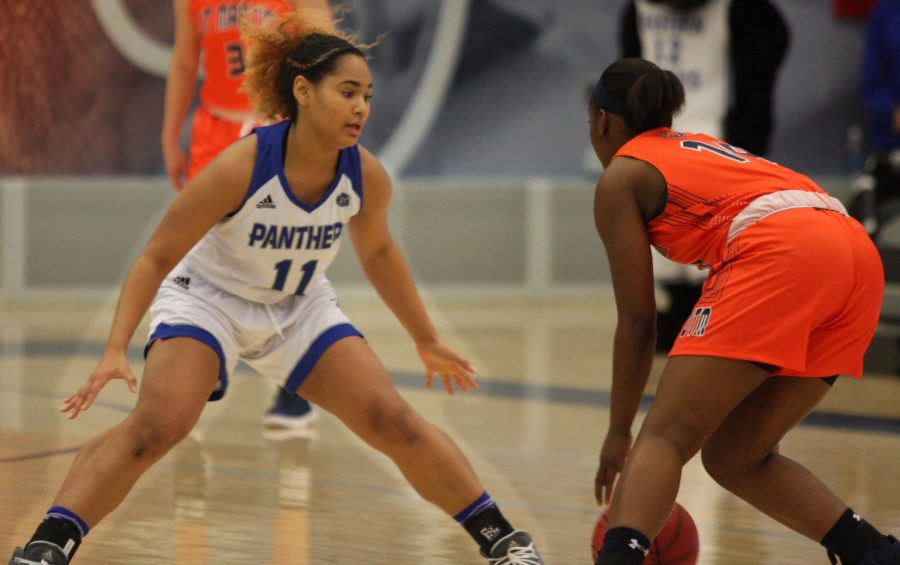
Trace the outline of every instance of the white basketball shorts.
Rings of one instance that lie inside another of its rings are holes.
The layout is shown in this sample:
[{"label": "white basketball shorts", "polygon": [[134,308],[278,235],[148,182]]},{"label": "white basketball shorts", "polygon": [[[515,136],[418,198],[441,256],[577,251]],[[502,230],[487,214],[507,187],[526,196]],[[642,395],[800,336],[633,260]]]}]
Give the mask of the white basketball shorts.
[{"label": "white basketball shorts", "polygon": [[345,337],[362,335],[350,322],[338,305],[335,292],[325,277],[320,277],[309,286],[304,296],[289,296],[274,305],[249,301],[226,292],[194,276],[169,276],[162,284],[150,309],[151,315],[150,335],[144,351],[145,358],[155,340],[189,336],[207,345],[217,354],[220,363],[219,384],[210,397],[211,401],[222,399],[227,389],[228,379],[240,359],[263,375],[273,379],[290,392],[295,393],[325,351],[335,342]]}]

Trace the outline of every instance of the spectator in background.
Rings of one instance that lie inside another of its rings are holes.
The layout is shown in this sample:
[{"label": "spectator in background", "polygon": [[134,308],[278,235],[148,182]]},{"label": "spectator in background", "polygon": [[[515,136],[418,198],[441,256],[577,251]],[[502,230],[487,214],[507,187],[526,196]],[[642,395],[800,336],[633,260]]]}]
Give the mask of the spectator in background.
[{"label": "spectator in background", "polygon": [[874,5],[876,0],[832,0],[832,11],[835,17],[840,20],[864,20]]},{"label": "spectator in background", "polygon": [[863,170],[869,182],[857,186],[874,191],[874,200],[866,207],[864,201],[867,191],[858,192],[849,208],[852,214],[865,222],[873,238],[877,238],[881,227],[892,217],[900,213],[900,0],[880,0],[870,12],[866,26],[866,38],[862,69],[862,89],[866,108],[869,118],[869,154]]},{"label": "spectator in background", "polygon": [[867,110],[870,116],[870,136],[871,148],[876,151],[890,151],[900,148],[900,0],[880,0],[871,13],[866,24],[866,39],[862,71],[862,86]]},{"label": "spectator in background", "polygon": [[[778,71],[789,46],[789,30],[782,16],[769,0],[629,0],[621,16],[619,40],[623,57],[642,57],[676,74],[686,90],[686,105],[673,124],[675,130],[706,133],[761,156],[766,154],[773,125],[773,94]],[[654,271],[657,282],[668,298],[668,309],[659,313],[657,323],[657,351],[668,351],[700,295],[705,274],[692,267],[675,264],[654,251]]]},{"label": "spectator in background", "polygon": [[[166,171],[176,190],[181,190],[187,182],[229,145],[251,131],[255,125],[248,96],[239,89],[244,80],[245,48],[240,42],[240,27],[244,18],[257,25],[274,14],[288,13],[296,9],[305,20],[321,22],[323,29],[335,30],[328,0],[174,0],[175,36],[172,60],[167,77],[163,125],[161,139]],[[317,416],[307,400],[279,388],[275,400],[263,419],[266,427],[305,429]],[[200,69],[204,75],[199,95],[200,103],[192,118],[189,155],[181,148],[181,130],[191,104]]]}]

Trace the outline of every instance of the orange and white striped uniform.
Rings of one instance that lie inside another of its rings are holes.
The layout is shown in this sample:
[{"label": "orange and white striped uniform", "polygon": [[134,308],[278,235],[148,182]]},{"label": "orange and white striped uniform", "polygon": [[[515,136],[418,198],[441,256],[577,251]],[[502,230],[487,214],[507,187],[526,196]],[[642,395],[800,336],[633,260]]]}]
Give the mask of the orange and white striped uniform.
[{"label": "orange and white striped uniform", "polygon": [[810,178],[706,135],[682,133],[662,127],[634,137],[614,155],[646,161],[660,172],[668,185],[665,205],[646,226],[652,244],[671,260],[711,270],[701,296],[669,355],[700,355],[742,359],[776,366],[775,375],[822,377],[838,374],[862,376],[862,360],[879,319],[885,277],[879,254],[862,226],[848,215],[842,204],[815,184]]}]

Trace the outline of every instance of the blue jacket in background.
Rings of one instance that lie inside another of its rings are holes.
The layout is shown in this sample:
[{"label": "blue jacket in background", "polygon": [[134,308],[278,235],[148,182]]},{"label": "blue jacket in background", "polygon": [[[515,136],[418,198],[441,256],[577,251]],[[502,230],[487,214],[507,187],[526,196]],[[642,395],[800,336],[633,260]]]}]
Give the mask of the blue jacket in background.
[{"label": "blue jacket in background", "polygon": [[891,124],[895,110],[900,106],[900,0],[880,0],[869,14],[866,27],[866,41],[863,60],[862,75],[862,88],[866,107],[870,117],[870,149],[885,150],[900,148],[900,134],[892,129]]}]

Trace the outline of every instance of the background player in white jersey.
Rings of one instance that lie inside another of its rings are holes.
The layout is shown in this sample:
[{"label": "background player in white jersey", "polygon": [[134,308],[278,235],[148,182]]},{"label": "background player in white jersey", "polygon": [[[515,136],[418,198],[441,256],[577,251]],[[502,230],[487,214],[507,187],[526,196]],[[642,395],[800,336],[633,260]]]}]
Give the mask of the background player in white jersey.
[{"label": "background player in white jersey", "polygon": [[[675,118],[673,130],[706,133],[761,156],[766,154],[773,125],[773,94],[778,71],[789,46],[789,32],[786,22],[770,0],[629,0],[622,13],[619,36],[622,56],[644,58],[675,74],[684,85],[686,96],[684,109]],[[674,263],[653,252],[654,277],[668,300],[668,309],[659,311],[657,325],[657,351],[667,352],[700,295],[705,271]]]},{"label": "background player in white jersey", "polygon": [[247,83],[256,107],[264,118],[288,118],[236,142],[203,169],[177,198],[126,277],[103,358],[82,387],[65,401],[62,410],[72,418],[88,408],[109,379],[123,379],[133,391],[138,385],[124,354],[134,331],[149,306],[153,316],[143,380],[135,409],[124,421],[91,440],[80,450],[49,511],[24,551],[17,548],[10,564],[69,563],[86,533],[121,502],[140,476],[191,431],[207,401],[225,395],[229,373],[239,358],[340,418],[356,434],[391,458],[418,493],[461,523],[491,563],[542,564],[530,536],[511,527],[480,483],[462,452],[445,433],[422,418],[398,393],[381,363],[340,309],[324,271],[335,254],[342,235],[348,231],[365,274],[412,337],[427,372],[427,385],[438,374],[448,393],[476,388],[472,366],[441,342],[421,302],[408,269],[388,230],[386,215],[391,192],[390,179],[379,161],[356,143],[368,118],[373,79],[362,50],[344,37],[314,31],[296,15],[283,20],[276,29],[256,28],[251,35],[251,63]]}]

